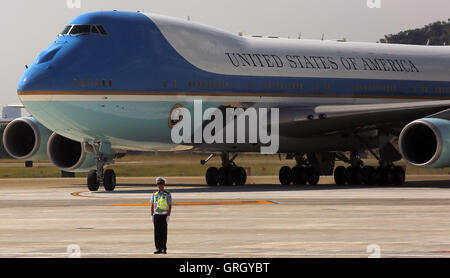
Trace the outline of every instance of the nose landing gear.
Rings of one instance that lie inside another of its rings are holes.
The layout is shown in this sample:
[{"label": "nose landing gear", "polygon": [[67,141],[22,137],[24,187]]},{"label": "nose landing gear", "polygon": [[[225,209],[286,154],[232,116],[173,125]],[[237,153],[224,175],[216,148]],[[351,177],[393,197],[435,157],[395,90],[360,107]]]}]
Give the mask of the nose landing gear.
[{"label": "nose landing gear", "polygon": [[113,169],[108,169],[103,172],[103,178],[99,175],[97,175],[98,171],[99,170],[92,170],[88,173],[87,180],[88,189],[91,191],[98,191],[99,188],[101,184],[102,184],[106,191],[114,191],[114,190],[116,186],[116,175]]},{"label": "nose landing gear", "polygon": [[95,155],[96,165],[97,170],[92,170],[88,173],[87,180],[88,189],[91,191],[97,191],[102,184],[106,191],[114,191],[116,184],[116,175],[114,170],[110,169],[104,170],[104,166],[114,163],[114,158],[111,154],[113,153],[111,149],[110,144],[106,143],[101,143],[97,144],[90,145]]}]

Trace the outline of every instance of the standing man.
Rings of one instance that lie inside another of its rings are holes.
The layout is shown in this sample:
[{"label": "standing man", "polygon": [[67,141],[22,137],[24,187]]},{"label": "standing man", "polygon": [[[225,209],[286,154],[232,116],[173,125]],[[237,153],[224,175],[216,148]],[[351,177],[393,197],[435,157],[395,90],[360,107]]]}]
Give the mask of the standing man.
[{"label": "standing man", "polygon": [[171,211],[172,207],[172,200],[170,192],[164,189],[166,181],[163,177],[159,177],[155,180],[159,191],[154,192],[150,201],[151,205],[151,211],[152,221],[154,224],[154,238],[156,249],[155,254],[167,254],[167,249],[166,245],[167,239],[167,228],[170,218]]}]

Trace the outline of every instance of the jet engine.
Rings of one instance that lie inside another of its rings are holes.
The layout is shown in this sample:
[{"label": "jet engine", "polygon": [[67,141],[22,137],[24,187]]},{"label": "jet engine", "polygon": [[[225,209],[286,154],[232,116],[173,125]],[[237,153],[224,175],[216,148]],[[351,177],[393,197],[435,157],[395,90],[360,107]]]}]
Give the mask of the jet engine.
[{"label": "jet engine", "polygon": [[17,159],[36,160],[40,160],[47,159],[47,142],[52,132],[41,124],[35,119],[32,117],[22,117],[14,120],[8,124],[3,133],[3,144],[7,152],[13,157]]},{"label": "jet engine", "polygon": [[405,127],[403,129],[399,137],[399,149],[404,159],[411,164],[415,166],[430,168],[440,168],[450,166],[450,121],[439,118],[423,118],[410,123]]},{"label": "jet engine", "polygon": [[48,141],[47,150],[48,156],[51,162],[58,168],[64,171],[71,172],[85,172],[96,168],[96,162],[93,153],[87,152],[85,145],[77,141],[67,138],[56,133],[53,133],[50,137]]}]

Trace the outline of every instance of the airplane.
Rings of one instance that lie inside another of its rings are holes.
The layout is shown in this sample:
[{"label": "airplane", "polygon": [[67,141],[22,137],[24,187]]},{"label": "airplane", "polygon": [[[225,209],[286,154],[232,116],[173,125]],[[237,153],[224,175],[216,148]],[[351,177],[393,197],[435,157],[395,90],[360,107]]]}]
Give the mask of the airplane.
[{"label": "airplane", "polygon": [[[298,39],[238,35],[194,22],[151,13],[115,11],[83,13],[71,21],[48,47],[26,69],[18,83],[17,93],[22,103],[32,116],[14,120],[5,129],[3,143],[9,154],[15,158],[31,160],[48,159],[59,169],[69,172],[88,172],[87,183],[89,190],[97,191],[102,184],[107,192],[116,188],[116,175],[112,169],[104,169],[126,150],[151,151],[200,150],[212,154],[200,164],[205,164],[216,154],[220,155],[222,167],[209,167],[204,176],[209,186],[246,184],[246,171],[234,161],[239,153],[260,152],[267,142],[249,142],[251,125],[245,126],[245,141],[210,142],[199,141],[173,143],[172,131],[188,119],[181,109],[194,109],[195,102],[201,101],[203,112],[210,108],[222,111],[229,109],[277,109],[278,122],[267,125],[267,130],[278,130],[278,145],[275,153],[296,161],[295,167],[284,166],[279,169],[280,184],[317,184],[321,176],[333,175],[337,185],[405,184],[405,170],[394,163],[402,159],[415,166],[433,168],[450,167],[450,48],[446,46],[427,46]],[[365,165],[363,160],[369,152],[378,160],[379,167]],[[212,118],[206,117],[200,127],[205,127]],[[336,160],[349,165],[335,167]],[[220,129],[210,133],[223,134]],[[236,121],[227,118],[225,124]]]}]

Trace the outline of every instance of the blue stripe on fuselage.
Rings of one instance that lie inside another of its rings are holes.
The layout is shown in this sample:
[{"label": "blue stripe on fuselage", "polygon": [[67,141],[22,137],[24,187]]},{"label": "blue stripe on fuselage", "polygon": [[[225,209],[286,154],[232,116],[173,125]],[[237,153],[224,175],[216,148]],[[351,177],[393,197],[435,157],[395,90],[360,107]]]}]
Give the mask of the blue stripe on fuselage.
[{"label": "blue stripe on fuselage", "polygon": [[[25,72],[19,82],[18,91],[104,91],[112,91],[209,92],[213,91],[217,93],[224,92],[268,93],[288,95],[322,95],[366,97],[425,97],[444,98],[450,96],[450,82],[367,79],[270,77],[225,75],[208,72],[199,69],[188,62],[175,50],[161,33],[153,21],[142,13],[114,11],[110,12],[94,12],[81,15],[74,19],[71,24],[102,24],[108,33],[106,36],[94,34],[74,36],[60,36],[39,56],[44,57],[56,48],[60,48],[49,61],[40,62],[38,57]],[[86,82],[84,87],[74,85],[74,79]],[[95,80],[106,80],[106,87],[96,85]],[[93,81],[93,86],[89,85],[89,80]],[[109,88],[109,80],[113,82]]]}]

